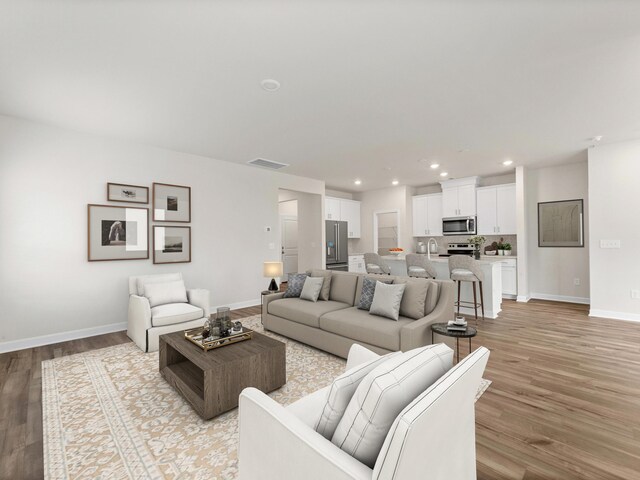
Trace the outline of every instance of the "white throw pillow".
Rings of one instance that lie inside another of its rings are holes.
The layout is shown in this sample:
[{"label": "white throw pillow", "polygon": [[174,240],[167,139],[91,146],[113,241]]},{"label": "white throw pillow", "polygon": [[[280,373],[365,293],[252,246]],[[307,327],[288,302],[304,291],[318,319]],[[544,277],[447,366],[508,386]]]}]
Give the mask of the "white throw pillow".
[{"label": "white throw pillow", "polygon": [[346,371],[341,375],[334,379],[330,389],[320,417],[314,429],[330,441],[353,395],[360,383],[366,376],[369,373],[378,366],[396,356],[401,354],[401,352],[393,352],[388,354],[371,360]]},{"label": "white throw pillow", "polygon": [[176,280],[176,281],[157,283],[146,283],[144,286],[144,295],[149,301],[151,307],[174,303],[187,303],[188,301],[185,285],[183,280]]},{"label": "white throw pillow", "polygon": [[324,278],[322,277],[306,277],[300,296],[301,299],[316,302],[322,289]]},{"label": "white throw pillow", "polygon": [[398,321],[400,306],[402,298],[406,285],[404,284],[386,284],[378,281],[376,284],[375,292],[369,313],[375,315],[386,317]]},{"label": "white throw pillow", "polygon": [[379,365],[362,380],[351,400],[330,441],[361,462],[373,468],[391,425],[403,409],[452,367],[453,351],[444,344],[436,344],[408,351]]}]

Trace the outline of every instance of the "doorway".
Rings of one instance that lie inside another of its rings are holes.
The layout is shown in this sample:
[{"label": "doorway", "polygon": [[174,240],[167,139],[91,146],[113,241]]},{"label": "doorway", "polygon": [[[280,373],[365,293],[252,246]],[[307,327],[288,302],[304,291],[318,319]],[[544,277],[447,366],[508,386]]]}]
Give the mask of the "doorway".
[{"label": "doorway", "polygon": [[374,233],[374,251],[382,256],[389,255],[389,249],[398,247],[400,235],[399,228],[399,210],[390,210],[388,211],[382,211],[374,212],[373,225]]}]

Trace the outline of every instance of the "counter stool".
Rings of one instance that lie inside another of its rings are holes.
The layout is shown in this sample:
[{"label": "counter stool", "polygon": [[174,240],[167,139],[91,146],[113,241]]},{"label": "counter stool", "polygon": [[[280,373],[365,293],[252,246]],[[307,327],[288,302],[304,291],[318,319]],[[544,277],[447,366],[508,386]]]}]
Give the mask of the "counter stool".
[{"label": "counter stool", "polygon": [[382,259],[377,253],[364,253],[364,257],[366,272],[369,274],[377,274],[390,275],[390,267]]},{"label": "counter stool", "polygon": [[[457,282],[457,300],[456,304],[458,315],[460,312],[460,304],[473,305],[475,312],[475,318],[478,319],[477,309],[480,305],[482,313],[482,319],[484,319],[484,308],[482,284],[483,276],[481,269],[476,260],[469,256],[463,255],[452,255],[448,261],[451,280]],[[463,301],[460,300],[461,284],[464,281],[472,283],[473,295],[473,302]],[[478,305],[476,294],[476,281],[479,285],[480,293],[480,302]]]},{"label": "counter stool", "polygon": [[419,278],[436,278],[437,273],[433,264],[427,257],[426,255],[414,254],[406,254],[407,275],[410,277]]}]

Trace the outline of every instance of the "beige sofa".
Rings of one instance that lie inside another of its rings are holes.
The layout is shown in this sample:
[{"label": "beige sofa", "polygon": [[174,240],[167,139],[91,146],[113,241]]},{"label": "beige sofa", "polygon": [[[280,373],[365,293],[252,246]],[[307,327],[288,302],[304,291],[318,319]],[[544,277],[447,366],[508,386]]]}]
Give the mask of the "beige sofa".
[{"label": "beige sofa", "polygon": [[[339,272],[332,272],[329,300],[313,302],[296,298],[283,298],[284,293],[273,294],[265,297],[262,310],[264,328],[339,356],[346,358],[351,346],[356,343],[380,354],[400,350],[405,351],[425,345],[431,344],[431,323],[445,322],[454,318],[454,283],[448,280],[408,279],[404,277],[383,277],[398,282],[429,282],[425,304],[425,317],[415,319],[400,316],[398,321],[370,314],[369,311],[358,309],[364,277],[377,278],[381,276]],[[438,342],[446,341],[439,337]]]}]

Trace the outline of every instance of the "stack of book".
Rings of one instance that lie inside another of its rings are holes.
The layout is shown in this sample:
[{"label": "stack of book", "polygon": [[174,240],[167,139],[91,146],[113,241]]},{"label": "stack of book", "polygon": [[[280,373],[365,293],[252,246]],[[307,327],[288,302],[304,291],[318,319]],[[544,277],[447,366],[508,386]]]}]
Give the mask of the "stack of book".
[{"label": "stack of book", "polygon": [[465,332],[467,329],[467,323],[465,319],[464,323],[459,323],[453,320],[449,320],[447,327],[447,330],[451,332]]}]

